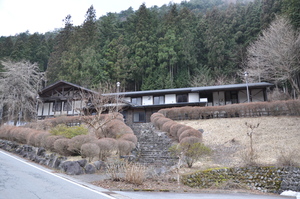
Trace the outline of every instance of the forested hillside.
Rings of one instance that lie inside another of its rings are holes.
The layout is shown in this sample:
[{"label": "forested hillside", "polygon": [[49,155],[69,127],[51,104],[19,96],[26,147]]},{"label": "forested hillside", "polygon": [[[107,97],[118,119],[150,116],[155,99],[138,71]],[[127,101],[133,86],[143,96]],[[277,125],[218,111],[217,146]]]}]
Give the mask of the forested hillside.
[{"label": "forested hillside", "polygon": [[300,28],[300,4],[298,0],[238,0],[234,1],[210,0],[192,0],[179,4],[171,4],[160,7],[147,8],[143,3],[136,12],[131,8],[119,13],[110,13],[97,19],[95,10],[92,5],[87,11],[82,25],[76,27],[72,23],[72,16],[68,15],[64,20],[65,25],[63,29],[44,34],[24,32],[14,36],[0,38],[0,59],[11,59],[17,61],[25,59],[31,62],[37,62],[41,71],[45,71],[47,76],[47,84],[60,80],[66,80],[90,88],[96,87],[100,82],[115,82],[119,81],[126,91],[156,89],[236,83],[241,81],[237,73],[245,61],[247,45],[258,37],[259,33],[269,25],[276,15],[287,14],[292,21],[295,28]]}]

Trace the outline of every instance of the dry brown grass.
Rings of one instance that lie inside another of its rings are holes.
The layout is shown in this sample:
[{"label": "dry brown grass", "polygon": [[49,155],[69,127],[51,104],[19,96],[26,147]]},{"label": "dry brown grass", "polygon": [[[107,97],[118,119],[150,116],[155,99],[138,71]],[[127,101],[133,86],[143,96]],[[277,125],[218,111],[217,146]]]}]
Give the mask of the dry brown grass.
[{"label": "dry brown grass", "polygon": [[[203,138],[203,143],[212,148],[214,152],[211,158],[202,161],[197,164],[200,168],[231,166],[244,166],[243,156],[249,151],[250,141],[249,136],[247,136],[248,129],[245,123],[255,124],[260,123],[260,126],[256,129],[254,129],[253,140],[253,147],[257,156],[256,160],[258,164],[271,165],[276,165],[278,159],[283,152],[290,149],[300,155],[300,147],[299,143],[300,139],[300,117],[286,117],[283,116],[279,117],[269,117],[247,118],[224,118],[216,119],[179,121],[179,123],[187,125],[197,129],[204,129]],[[296,157],[296,162],[300,163],[300,158]]]}]

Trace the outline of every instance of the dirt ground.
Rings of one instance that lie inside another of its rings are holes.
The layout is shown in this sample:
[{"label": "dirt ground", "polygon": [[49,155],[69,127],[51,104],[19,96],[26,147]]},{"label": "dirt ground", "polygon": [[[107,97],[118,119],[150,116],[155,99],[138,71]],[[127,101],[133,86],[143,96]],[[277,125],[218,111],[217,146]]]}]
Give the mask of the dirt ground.
[{"label": "dirt ground", "polygon": [[[194,128],[203,130],[203,142],[213,150],[213,154],[209,157],[203,158],[190,169],[186,167],[181,168],[180,174],[188,173],[209,168],[230,167],[244,166],[248,156],[250,145],[250,139],[248,133],[252,130],[244,123],[258,127],[253,129],[253,148],[255,152],[255,159],[257,164],[268,165],[278,165],[278,161],[279,157],[287,157],[287,159],[291,159],[295,162],[300,163],[300,147],[299,143],[300,139],[300,117],[261,117],[257,118],[229,118],[186,121],[178,122],[190,126]],[[152,191],[194,192],[243,192],[260,193],[254,190],[249,190],[246,186],[228,183],[220,186],[205,190],[186,186],[177,183],[176,178],[176,172],[169,172],[168,174],[146,179],[142,185],[136,185],[122,181],[112,181],[107,179],[93,182],[93,184],[112,190],[129,190]]]},{"label": "dirt ground", "polygon": [[295,162],[300,163],[300,117],[260,117],[256,118],[227,118],[190,121],[181,121],[180,123],[188,125],[196,129],[204,129],[203,138],[204,144],[212,148],[214,152],[210,159],[198,163],[200,167],[232,167],[245,165],[245,159],[250,149],[250,138],[247,134],[252,131],[246,124],[255,126],[259,125],[258,127],[253,129],[253,149],[255,153],[256,161],[258,164],[267,165],[277,165],[278,161],[277,160],[283,157],[288,158],[292,158]]}]

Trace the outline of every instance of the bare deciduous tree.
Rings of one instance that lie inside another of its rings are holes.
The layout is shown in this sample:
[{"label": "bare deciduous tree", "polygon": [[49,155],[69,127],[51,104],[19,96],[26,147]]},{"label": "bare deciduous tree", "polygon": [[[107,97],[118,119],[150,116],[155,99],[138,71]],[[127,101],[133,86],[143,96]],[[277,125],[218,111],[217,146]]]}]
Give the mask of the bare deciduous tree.
[{"label": "bare deciduous tree", "polygon": [[249,80],[256,81],[269,81],[273,82],[277,85],[280,85],[282,83],[289,83],[298,95],[300,94],[299,85],[297,81],[300,71],[300,61],[299,57],[300,51],[300,34],[294,30],[289,20],[285,17],[277,16],[275,20],[270,24],[269,28],[263,31],[261,35],[256,41],[249,45],[247,52],[248,59],[247,66],[242,69],[249,73]]},{"label": "bare deciduous tree", "polygon": [[2,116],[9,120],[14,120],[15,125],[19,119],[25,120],[29,120],[33,118],[36,114],[37,109],[36,108],[37,101],[38,91],[41,87],[44,74],[41,72],[39,72],[39,66],[35,63],[33,64],[28,61],[13,62],[11,61],[3,61],[1,62],[4,67],[4,72],[1,72],[0,77],[0,108],[5,107],[5,114]]},{"label": "bare deciduous tree", "polygon": [[96,92],[92,93],[82,92],[82,99],[86,99],[86,107],[80,110],[81,114],[81,120],[94,130],[95,135],[99,138],[103,138],[107,137],[104,127],[111,121],[119,118],[123,120],[123,116],[120,113],[123,102],[122,97],[119,93],[113,93],[111,92],[117,89],[110,84],[105,85],[100,85],[100,89]]}]

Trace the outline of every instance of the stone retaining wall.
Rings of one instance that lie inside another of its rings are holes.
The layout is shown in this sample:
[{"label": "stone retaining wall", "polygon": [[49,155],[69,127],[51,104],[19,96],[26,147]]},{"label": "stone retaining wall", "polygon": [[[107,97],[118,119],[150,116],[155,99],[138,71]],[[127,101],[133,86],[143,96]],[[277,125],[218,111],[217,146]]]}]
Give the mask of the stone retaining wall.
[{"label": "stone retaining wall", "polygon": [[243,184],[252,189],[260,190],[265,192],[276,193],[280,193],[286,190],[290,190],[298,192],[300,191],[300,168],[296,167],[284,167],[280,168],[276,167],[247,167],[243,168],[234,168],[212,169],[196,172],[192,174],[184,175],[182,179],[183,184],[193,187],[206,188],[217,186],[230,180],[234,183],[239,184],[239,185]]},{"label": "stone retaining wall", "polygon": [[105,168],[105,163],[101,161],[97,161],[92,163],[89,163],[84,159],[76,161],[70,161],[65,157],[55,153],[50,153],[49,155],[43,147],[33,147],[33,146],[17,144],[17,143],[5,140],[0,140],[0,148],[9,152],[15,153],[25,158],[42,165],[48,166],[48,167],[60,170],[70,175],[91,174],[96,172],[98,170]]}]

